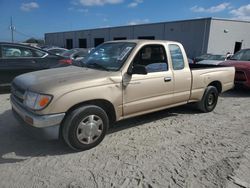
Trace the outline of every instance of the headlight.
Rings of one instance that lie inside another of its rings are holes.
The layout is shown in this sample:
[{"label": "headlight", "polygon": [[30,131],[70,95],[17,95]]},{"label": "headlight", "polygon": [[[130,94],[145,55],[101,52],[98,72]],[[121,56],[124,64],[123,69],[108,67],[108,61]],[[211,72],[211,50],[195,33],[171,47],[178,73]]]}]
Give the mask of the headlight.
[{"label": "headlight", "polygon": [[52,96],[50,95],[40,94],[28,91],[26,91],[25,95],[24,104],[28,107],[33,110],[41,110],[45,108],[50,102],[52,100]]}]

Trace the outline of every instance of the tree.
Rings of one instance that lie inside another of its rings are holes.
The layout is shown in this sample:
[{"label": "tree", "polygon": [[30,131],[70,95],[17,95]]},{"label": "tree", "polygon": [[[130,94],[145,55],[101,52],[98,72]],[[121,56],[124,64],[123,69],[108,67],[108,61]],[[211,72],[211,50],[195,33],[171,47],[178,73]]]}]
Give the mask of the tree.
[{"label": "tree", "polygon": [[40,44],[44,44],[44,40],[41,39],[31,38],[29,39],[28,39],[25,41],[23,42],[28,43],[33,43]]}]

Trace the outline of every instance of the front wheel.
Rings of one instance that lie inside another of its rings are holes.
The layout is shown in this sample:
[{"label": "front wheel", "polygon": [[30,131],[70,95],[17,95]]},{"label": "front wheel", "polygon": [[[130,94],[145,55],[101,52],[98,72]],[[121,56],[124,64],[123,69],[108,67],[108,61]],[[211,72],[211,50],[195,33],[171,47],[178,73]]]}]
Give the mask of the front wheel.
[{"label": "front wheel", "polygon": [[213,86],[208,86],[204,94],[202,100],[196,105],[198,105],[198,109],[202,111],[203,112],[209,112],[213,111],[217,104],[219,94],[217,88]]},{"label": "front wheel", "polygon": [[98,145],[104,138],[106,134],[109,122],[108,117],[105,111],[101,108],[97,106],[93,105],[88,105],[76,109],[69,113],[66,118],[62,125],[62,135],[64,140],[69,146],[75,150],[87,150],[92,148]]}]

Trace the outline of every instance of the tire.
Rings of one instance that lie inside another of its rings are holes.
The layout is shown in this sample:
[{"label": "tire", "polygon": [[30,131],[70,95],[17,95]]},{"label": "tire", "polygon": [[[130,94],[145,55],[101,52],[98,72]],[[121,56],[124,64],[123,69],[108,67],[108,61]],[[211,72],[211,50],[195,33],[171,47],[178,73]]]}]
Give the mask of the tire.
[{"label": "tire", "polygon": [[197,106],[199,110],[205,113],[210,112],[214,110],[217,104],[219,94],[217,88],[213,86],[208,86],[207,89],[206,89],[202,99],[200,102],[198,102]]},{"label": "tire", "polygon": [[73,149],[79,151],[87,150],[92,148],[98,145],[104,138],[108,129],[109,121],[108,117],[105,111],[101,108],[97,106],[93,105],[86,105],[88,106],[83,106],[78,108],[74,110],[65,117],[67,118],[63,121],[62,126],[62,135],[63,139],[66,143],[69,146]]}]

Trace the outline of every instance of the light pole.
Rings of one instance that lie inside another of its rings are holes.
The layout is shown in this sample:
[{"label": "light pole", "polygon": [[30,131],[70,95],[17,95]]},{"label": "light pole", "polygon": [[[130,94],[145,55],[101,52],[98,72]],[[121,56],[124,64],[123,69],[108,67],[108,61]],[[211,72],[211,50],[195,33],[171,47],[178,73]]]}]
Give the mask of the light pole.
[{"label": "light pole", "polygon": [[11,38],[12,44],[14,41],[14,34],[15,26],[13,26],[12,17],[11,15],[11,23],[10,27],[11,33]]}]

